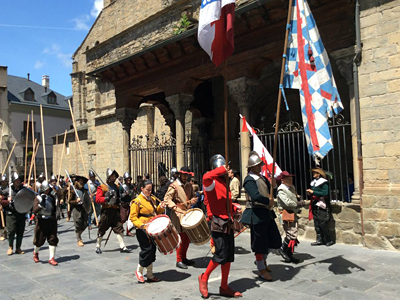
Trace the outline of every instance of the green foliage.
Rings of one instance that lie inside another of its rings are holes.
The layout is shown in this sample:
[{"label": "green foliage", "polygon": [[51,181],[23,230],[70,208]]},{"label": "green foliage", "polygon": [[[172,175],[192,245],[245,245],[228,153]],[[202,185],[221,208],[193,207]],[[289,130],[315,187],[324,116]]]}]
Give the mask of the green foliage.
[{"label": "green foliage", "polygon": [[177,35],[178,35],[184,32],[192,25],[186,13],[183,13],[181,19],[178,24],[178,25],[174,27],[174,34]]}]

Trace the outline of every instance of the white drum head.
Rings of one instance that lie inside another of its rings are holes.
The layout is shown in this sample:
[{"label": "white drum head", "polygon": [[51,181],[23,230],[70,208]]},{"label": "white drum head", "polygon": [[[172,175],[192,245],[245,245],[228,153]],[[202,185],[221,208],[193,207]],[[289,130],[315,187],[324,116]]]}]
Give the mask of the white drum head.
[{"label": "white drum head", "polygon": [[152,235],[156,235],[161,232],[169,226],[170,220],[168,217],[163,217],[161,216],[156,218],[148,225],[147,230],[147,232]]},{"label": "white drum head", "polygon": [[187,228],[191,227],[201,222],[204,217],[204,213],[199,209],[191,209],[182,217],[181,222],[182,227]]}]

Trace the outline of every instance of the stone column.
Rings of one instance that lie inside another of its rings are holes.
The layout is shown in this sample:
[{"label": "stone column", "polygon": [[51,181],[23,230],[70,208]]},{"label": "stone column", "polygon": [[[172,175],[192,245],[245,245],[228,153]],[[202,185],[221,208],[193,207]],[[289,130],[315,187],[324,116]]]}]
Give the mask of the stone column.
[{"label": "stone column", "polygon": [[148,139],[147,146],[149,147],[154,141],[154,136],[155,136],[154,132],[154,128],[155,124],[154,125],[155,117],[155,107],[151,104],[144,103],[146,104],[142,104],[140,107],[141,110],[145,111],[146,117],[146,124]]},{"label": "stone column", "polygon": [[[228,82],[229,91],[230,95],[237,103],[241,114],[246,117],[247,123],[248,121],[250,125],[250,108],[252,100],[254,97],[256,89],[259,84],[257,80],[250,78],[242,77]],[[241,177],[242,183],[247,173],[246,167],[250,151],[250,136],[248,132],[240,132],[240,138],[241,160]],[[240,128],[242,128],[242,120],[240,120]]]},{"label": "stone column", "polygon": [[176,156],[177,168],[179,169],[184,166],[184,152],[185,130],[185,114],[190,105],[194,98],[192,95],[184,94],[177,94],[167,97],[166,96],[166,100],[169,104],[171,109],[174,113],[175,117],[176,141]]},{"label": "stone column", "polygon": [[125,108],[119,108],[117,109],[116,110],[116,117],[119,122],[121,122],[123,129],[123,151],[124,155],[123,158],[123,162],[124,172],[127,171],[131,172],[131,158],[129,149],[131,138],[130,133],[132,124],[137,117],[139,109]]},{"label": "stone column", "polygon": [[351,135],[352,139],[352,147],[353,169],[353,177],[355,190],[352,199],[352,203],[356,204],[360,204],[359,178],[360,174],[359,173],[358,160],[357,145],[356,122],[356,114],[354,93],[353,70],[353,66],[354,50],[352,47],[347,49],[341,50],[333,54],[333,57],[336,58],[336,63],[341,74],[346,80],[349,88],[350,108]]}]

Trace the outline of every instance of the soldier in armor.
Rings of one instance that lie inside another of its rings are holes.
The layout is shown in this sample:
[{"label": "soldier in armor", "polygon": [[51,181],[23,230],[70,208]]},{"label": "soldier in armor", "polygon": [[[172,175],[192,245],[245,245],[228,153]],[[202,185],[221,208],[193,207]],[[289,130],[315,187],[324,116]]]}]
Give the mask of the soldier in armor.
[{"label": "soldier in armor", "polygon": [[269,198],[271,185],[266,177],[261,174],[261,168],[264,164],[256,152],[252,151],[250,154],[247,167],[248,169],[248,174],[245,179],[243,185],[248,197],[245,210],[242,217],[242,223],[250,226],[251,240],[251,250],[255,253],[258,276],[267,281],[273,280],[270,274],[271,271],[266,262],[268,254],[272,249],[278,251],[282,244],[281,237],[275,221],[276,215],[273,210],[274,200]]},{"label": "soldier in armor", "polygon": [[15,254],[24,254],[25,252],[21,250],[22,241],[25,228],[25,213],[19,213],[15,210],[13,202],[16,194],[21,190],[25,188],[22,183],[17,172],[13,171],[11,174],[11,182],[12,180],[10,195],[9,193],[8,197],[2,196],[1,205],[4,208],[6,216],[6,226],[8,234],[9,248],[6,255],[13,255],[14,240],[16,235],[16,249]]},{"label": "soldier in armor", "polygon": [[[7,180],[7,176],[8,175],[4,174],[0,176],[0,198],[4,197],[3,196],[7,198],[9,194],[9,188]],[[7,239],[7,231],[5,226],[3,229],[1,219],[0,221],[0,233],[1,231],[0,237],[0,241],[5,241],[3,240]],[[4,224],[6,225],[6,222],[5,211],[4,211],[2,206],[0,204],[0,211],[3,211]]]},{"label": "soldier in armor", "polygon": [[35,247],[33,253],[33,259],[35,263],[39,263],[39,249],[45,242],[47,239],[49,246],[49,264],[56,266],[59,265],[55,259],[56,246],[58,245],[57,229],[56,209],[58,204],[56,199],[53,194],[53,187],[45,179],[41,185],[41,194],[34,199],[33,211],[36,216],[36,225],[34,231],[34,238],[33,243]]},{"label": "soldier in armor", "polygon": [[92,220],[92,217],[93,213],[99,218],[100,216],[101,205],[100,205],[95,202],[96,198],[97,190],[98,186],[100,186],[100,182],[96,179],[94,172],[91,170],[89,170],[89,179],[87,183],[85,185],[85,189],[91,192],[88,194],[91,196],[94,203],[95,208],[95,212],[93,212],[93,207],[91,206],[90,212],[89,213],[88,220],[89,230],[93,229],[92,228],[92,223],[95,223],[95,219],[94,216]]},{"label": "soldier in armor", "polygon": [[42,182],[45,180],[45,177],[43,173],[40,173],[40,174],[37,179],[35,185],[35,191],[39,192],[40,194],[40,190]]},{"label": "soldier in armor", "polygon": [[87,192],[84,188],[84,186],[88,179],[82,176],[76,176],[74,184],[75,189],[71,188],[69,195],[68,203],[69,203],[72,214],[74,220],[75,232],[78,246],[83,248],[84,244],[81,236],[83,231],[87,228],[88,220],[88,215],[83,205],[84,198],[88,197]]},{"label": "soldier in armor", "polygon": [[108,168],[106,172],[106,183],[99,186],[97,190],[96,201],[97,203],[102,205],[101,214],[99,224],[96,247],[96,254],[102,254],[101,243],[104,235],[109,228],[111,228],[117,236],[120,246],[120,252],[125,253],[130,253],[132,249],[128,249],[125,245],[124,241],[123,236],[124,229],[121,221],[120,208],[121,197],[120,196],[119,186],[115,182],[119,175],[115,170]]},{"label": "soldier in armor", "polygon": [[[130,203],[134,197],[133,193],[133,189],[132,178],[128,172],[125,172],[123,176],[124,183],[120,186],[119,190],[121,197],[121,204],[120,211],[121,221],[123,225],[129,219],[130,209]],[[133,236],[135,235],[130,233],[127,226],[126,236]]]},{"label": "soldier in armor", "polygon": [[193,266],[195,262],[192,260],[187,259],[187,252],[190,242],[189,238],[183,229],[180,223],[181,218],[187,210],[191,209],[191,205],[195,204],[197,200],[192,186],[189,182],[189,176],[194,176],[194,174],[190,171],[188,167],[182,167],[179,172],[179,177],[171,184],[169,186],[164,198],[164,201],[167,207],[171,210],[170,217],[172,223],[179,233],[182,242],[176,253],[176,267],[187,270],[188,266]]}]

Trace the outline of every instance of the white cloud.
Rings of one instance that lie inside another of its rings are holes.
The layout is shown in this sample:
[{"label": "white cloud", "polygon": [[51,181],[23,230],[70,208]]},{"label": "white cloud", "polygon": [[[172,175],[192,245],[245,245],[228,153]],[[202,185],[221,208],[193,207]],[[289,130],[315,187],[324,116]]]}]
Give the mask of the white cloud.
[{"label": "white cloud", "polygon": [[103,0],[95,0],[94,3],[93,7],[91,11],[91,16],[95,18],[98,16],[103,8]]},{"label": "white cloud", "polygon": [[47,48],[46,47],[43,51],[44,54],[48,54],[54,56],[61,62],[64,67],[66,67],[70,68],[72,64],[72,58],[71,60],[72,54],[73,53],[63,53],[62,49],[61,49],[60,45],[56,44],[53,44],[51,47]]},{"label": "white cloud", "polygon": [[74,29],[78,30],[82,30],[87,31],[91,28],[90,27],[88,23],[90,22],[90,18],[89,15],[82,15],[72,20],[75,24]]},{"label": "white cloud", "polygon": [[34,66],[35,69],[39,69],[43,67],[44,64],[45,63],[39,60],[37,60]]}]

